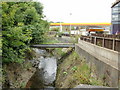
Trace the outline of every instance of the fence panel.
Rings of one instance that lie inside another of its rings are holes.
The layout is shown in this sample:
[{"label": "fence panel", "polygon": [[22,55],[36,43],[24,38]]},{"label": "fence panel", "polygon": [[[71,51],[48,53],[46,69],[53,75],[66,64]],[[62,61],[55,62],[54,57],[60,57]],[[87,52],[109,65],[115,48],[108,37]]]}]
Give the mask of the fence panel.
[{"label": "fence panel", "polygon": [[81,36],[80,39],[91,43],[96,45],[110,49],[117,51],[120,51],[120,35],[105,35],[101,34],[101,35],[92,34],[91,36]]}]

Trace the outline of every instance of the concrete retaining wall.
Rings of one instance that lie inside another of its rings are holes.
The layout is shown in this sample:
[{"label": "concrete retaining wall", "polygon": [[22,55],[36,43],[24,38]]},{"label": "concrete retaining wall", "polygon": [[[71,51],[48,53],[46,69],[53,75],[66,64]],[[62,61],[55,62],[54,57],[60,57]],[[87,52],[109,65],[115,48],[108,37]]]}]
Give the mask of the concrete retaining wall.
[{"label": "concrete retaining wall", "polygon": [[80,56],[80,58],[85,59],[88,63],[92,71],[96,72],[96,76],[100,79],[104,81],[104,82],[110,86],[114,87],[118,87],[118,80],[119,76],[118,78],[119,74],[118,76],[119,67],[118,66],[120,65],[118,65],[120,54],[120,53],[115,51],[111,50],[101,47],[95,45],[81,40],[79,40],[78,44],[75,45],[75,50]]}]

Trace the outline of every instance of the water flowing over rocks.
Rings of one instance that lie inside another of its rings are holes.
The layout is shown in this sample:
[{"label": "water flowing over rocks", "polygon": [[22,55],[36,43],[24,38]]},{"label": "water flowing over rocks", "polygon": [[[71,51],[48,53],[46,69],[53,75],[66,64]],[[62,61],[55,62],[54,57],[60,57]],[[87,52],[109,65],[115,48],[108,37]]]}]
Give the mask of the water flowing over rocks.
[{"label": "water flowing over rocks", "polygon": [[43,58],[40,60],[39,67],[37,67],[43,71],[43,78],[44,82],[46,85],[50,84],[54,81],[56,77],[57,63],[55,58],[54,57],[50,57],[50,59],[48,56],[47,58]]},{"label": "water flowing over rocks", "polygon": [[38,74],[41,76],[38,78],[42,78],[42,82],[44,85],[48,85],[52,84],[55,80],[56,79],[57,65],[57,61],[55,57],[50,55],[47,51],[46,53],[46,50],[36,49],[38,48],[33,48],[33,49],[35,52],[37,56],[35,59],[34,61],[33,59],[33,63],[32,61],[33,65],[38,69],[36,70],[39,70]]},{"label": "water flowing over rocks", "polygon": [[37,53],[35,54],[45,55],[47,53],[46,50],[39,49],[37,48],[33,48],[33,50]]}]

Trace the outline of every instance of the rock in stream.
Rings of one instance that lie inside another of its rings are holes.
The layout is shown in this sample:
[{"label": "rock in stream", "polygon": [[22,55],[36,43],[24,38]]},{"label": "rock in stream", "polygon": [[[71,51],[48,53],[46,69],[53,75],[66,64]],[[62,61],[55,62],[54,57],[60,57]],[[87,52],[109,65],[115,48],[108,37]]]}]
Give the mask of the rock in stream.
[{"label": "rock in stream", "polygon": [[[37,55],[37,59],[36,57],[34,61],[33,59],[33,64],[36,64],[35,68],[36,66],[37,70],[35,74],[30,81],[30,82],[33,81],[32,83],[35,83],[31,85],[33,85],[33,87],[40,87],[41,84],[42,88],[44,84],[44,87],[49,87],[47,86],[52,87],[51,85],[53,85],[53,81],[54,82],[56,78],[57,66],[57,61],[55,57],[56,56],[50,56],[50,54],[45,50],[43,50],[35,48],[33,49]],[[35,86],[38,85],[40,86]]]},{"label": "rock in stream", "polygon": [[42,70],[43,75],[42,79],[43,77],[44,82],[46,85],[50,84],[54,83],[53,82],[56,78],[56,77],[57,63],[55,57],[45,57],[47,58],[42,58],[40,61],[38,68]]}]

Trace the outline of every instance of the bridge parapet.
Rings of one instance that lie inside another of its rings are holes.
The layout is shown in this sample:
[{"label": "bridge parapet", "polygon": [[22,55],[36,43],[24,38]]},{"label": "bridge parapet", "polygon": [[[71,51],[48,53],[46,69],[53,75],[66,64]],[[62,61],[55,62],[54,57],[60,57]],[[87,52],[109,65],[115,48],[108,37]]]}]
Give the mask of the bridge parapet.
[{"label": "bridge parapet", "polygon": [[91,36],[81,36],[80,39],[91,43],[102,47],[110,49],[116,51],[120,52],[120,35],[93,35]]},{"label": "bridge parapet", "polygon": [[78,44],[75,44],[93,56],[97,58],[103,62],[109,65],[118,70],[118,62],[119,58],[117,57],[120,57],[120,52],[115,51],[102,47],[92,44],[88,42],[82,41],[84,40],[79,40]]},{"label": "bridge parapet", "polygon": [[[83,40],[78,40],[78,44],[75,45],[75,51],[79,54],[82,59],[86,60],[86,61],[90,67],[91,69],[91,71],[96,72],[96,74],[98,78],[103,80],[102,76],[103,77],[104,75],[105,81],[109,86],[116,87],[118,86],[118,81],[119,83],[120,77],[119,73],[120,71],[120,52],[116,51],[106,48],[90,43]],[[97,71],[94,71],[95,70]],[[118,79],[119,77],[119,80]]]}]

